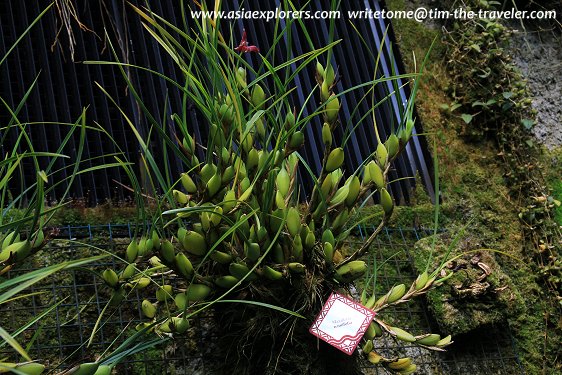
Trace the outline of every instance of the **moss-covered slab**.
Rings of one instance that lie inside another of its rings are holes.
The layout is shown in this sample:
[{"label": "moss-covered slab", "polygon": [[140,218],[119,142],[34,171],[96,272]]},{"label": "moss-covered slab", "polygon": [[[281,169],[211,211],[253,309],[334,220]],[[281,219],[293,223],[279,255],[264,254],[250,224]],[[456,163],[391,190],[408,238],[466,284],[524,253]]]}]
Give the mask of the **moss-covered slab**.
[{"label": "moss-covered slab", "polygon": [[[446,280],[441,288],[429,292],[427,296],[429,308],[442,332],[449,334],[456,335],[467,333],[489,325],[502,324],[508,317],[520,312],[523,301],[520,294],[509,276],[505,274],[493,255],[489,252],[471,248],[470,239],[466,239],[457,245],[462,248],[460,256],[451,257],[442,272],[442,277],[452,272],[453,276]],[[422,271],[432,252],[433,238],[429,237],[417,242],[413,252],[416,266]],[[435,266],[441,263],[452,241],[449,234],[439,234],[437,240],[433,257]],[[459,249],[453,249],[455,254],[459,254]]]}]

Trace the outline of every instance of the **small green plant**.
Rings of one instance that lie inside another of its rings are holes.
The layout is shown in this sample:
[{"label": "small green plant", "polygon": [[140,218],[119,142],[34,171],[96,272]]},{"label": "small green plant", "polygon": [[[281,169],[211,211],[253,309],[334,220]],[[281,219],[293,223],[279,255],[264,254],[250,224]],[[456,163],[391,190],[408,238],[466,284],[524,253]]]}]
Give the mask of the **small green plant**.
[{"label": "small green plant", "polygon": [[[530,108],[531,100],[524,80],[505,50],[512,32],[500,20],[474,19],[453,21],[446,30],[444,41],[448,49],[448,58],[447,67],[452,78],[449,90],[455,104],[455,108],[463,112],[460,116],[465,124],[463,131],[465,135],[476,137],[495,134],[499,130],[501,131],[506,119],[515,126],[521,126],[528,130],[534,125],[532,112]],[[500,4],[496,2],[469,1],[466,5],[468,10],[481,9],[487,10],[494,9]]]}]

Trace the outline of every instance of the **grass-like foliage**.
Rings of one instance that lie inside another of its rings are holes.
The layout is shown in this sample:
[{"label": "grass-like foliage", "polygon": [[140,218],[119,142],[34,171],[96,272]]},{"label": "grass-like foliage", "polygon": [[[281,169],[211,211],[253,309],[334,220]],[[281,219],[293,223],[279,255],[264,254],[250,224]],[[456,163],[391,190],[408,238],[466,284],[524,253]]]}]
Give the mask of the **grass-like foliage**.
[{"label": "grass-like foliage", "polygon": [[[82,162],[92,160],[84,160],[83,155],[87,134],[93,132],[103,132],[102,128],[88,126],[86,122],[86,109],[75,123],[28,123],[20,120],[28,98],[38,82],[36,78],[15,106],[11,107],[7,101],[0,97],[0,110],[9,115],[7,123],[0,124],[0,142],[4,145],[9,145],[9,152],[1,156],[0,167],[0,305],[7,306],[15,301],[32,298],[44,292],[31,292],[30,288],[44,281],[56,273],[72,269],[83,268],[107,256],[105,255],[67,261],[33,271],[9,273],[25,264],[48,245],[53,235],[47,228],[54,213],[68,202],[67,198],[74,179],[82,173],[114,166],[123,166],[121,162],[106,164],[99,163],[86,169],[81,167]],[[43,311],[38,311],[36,315],[23,325],[12,332],[8,328],[0,327],[0,348],[8,346],[12,348],[15,357],[22,360],[18,362],[10,362],[8,358],[0,355],[0,373],[8,372],[18,374],[42,374],[45,370],[45,365],[34,361],[28,353],[39,332],[35,334],[27,345],[20,342],[20,338],[49,314],[53,313],[64,300],[62,300]],[[39,126],[60,126],[66,128],[65,137],[61,140],[56,152],[48,152],[37,149],[33,143],[31,134]],[[51,9],[52,3],[34,19],[22,34],[0,59],[0,66],[32,28],[50,9]],[[58,203],[48,206],[46,202],[48,196],[52,196],[58,186],[66,186],[61,195],[57,196]],[[57,167],[59,159],[69,159],[72,155],[73,161],[67,163],[64,171]],[[24,176],[36,174],[36,183],[26,184]],[[78,138],[75,151],[70,151],[68,145],[72,138]]]}]

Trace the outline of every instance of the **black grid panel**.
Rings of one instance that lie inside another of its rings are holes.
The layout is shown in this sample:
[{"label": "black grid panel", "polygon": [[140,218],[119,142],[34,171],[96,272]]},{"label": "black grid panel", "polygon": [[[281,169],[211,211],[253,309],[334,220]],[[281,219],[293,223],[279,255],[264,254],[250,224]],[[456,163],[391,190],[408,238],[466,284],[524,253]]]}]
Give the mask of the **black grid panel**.
[{"label": "black grid panel", "polygon": [[[51,372],[59,374],[80,363],[96,361],[100,357],[105,358],[124,341],[135,333],[137,324],[148,321],[142,314],[140,304],[143,299],[154,299],[154,287],[150,285],[147,289],[131,291],[117,308],[105,308],[111,297],[111,292],[99,275],[106,269],[123,270],[123,262],[111,256],[102,261],[91,264],[83,268],[60,272],[25,291],[33,296],[0,306],[0,326],[12,333],[58,303],[55,309],[16,338],[21,342],[27,343],[33,341],[29,354],[35,359],[46,365]],[[190,320],[190,330],[184,335],[159,345],[156,350],[147,350],[125,358],[115,369],[117,374],[157,374],[170,372],[174,373],[212,373],[216,366],[216,354],[212,341],[216,342],[218,335],[213,324],[213,313],[209,312]],[[109,225],[103,226],[56,227],[56,236],[44,251],[50,253],[49,257],[37,256],[33,262],[7,274],[9,278],[46,266],[70,259],[103,254],[109,252],[122,256],[136,229],[133,225]],[[8,356],[13,362],[21,359],[8,347],[4,346],[0,348],[0,357]],[[97,324],[98,328],[90,344],[90,337]],[[157,338],[150,334],[142,339],[151,340]]]},{"label": "black grid panel", "polygon": [[[76,22],[72,23],[76,42],[73,62],[68,48],[69,40],[54,6],[0,67],[0,95],[12,108],[16,107],[37,75],[38,82],[18,116],[20,122],[37,122],[46,121],[73,122],[87,106],[87,118],[102,125],[116,141],[111,143],[99,133],[89,134],[85,152],[85,168],[110,159],[98,159],[102,155],[123,152],[130,161],[139,162],[139,147],[128,125],[121,114],[94,83],[101,85],[116,101],[144,137],[149,125],[130,94],[118,69],[107,65],[87,65],[79,63],[86,60],[113,61],[105,31],[116,49],[120,60],[157,70],[179,82],[183,79],[171,61],[142,27],[139,16],[124,1],[106,0],[98,2],[74,1],[78,18],[92,31],[81,31]],[[381,4],[374,0],[342,2],[342,19],[335,20],[335,38],[344,40],[335,47],[331,63],[337,67],[341,79],[336,88],[337,92],[372,79],[376,61],[370,54],[376,55],[388,25],[384,20],[359,20],[355,22],[356,31],[346,19],[345,12],[350,9],[380,8]],[[181,101],[178,91],[157,77],[131,69],[128,75],[157,121],[179,111]],[[72,196],[84,198],[90,206],[109,198],[122,199],[128,195],[120,184],[128,184],[123,170],[114,168],[80,175],[72,189]],[[20,1],[0,1],[0,57],[4,54],[29,24],[50,2],[45,0],[36,2]],[[429,193],[433,196],[430,159],[424,137],[415,137],[396,163],[390,178],[413,177],[418,170]],[[352,171],[377,147],[372,121],[366,119],[350,139],[346,157],[346,172]],[[405,86],[376,111],[375,116],[383,140],[400,120],[400,103],[406,103],[409,93]],[[269,48],[275,22],[239,20],[233,24],[236,43],[245,27],[250,41],[265,51]],[[38,150],[55,151],[68,130],[66,126],[31,124],[27,130]],[[321,124],[313,123],[306,127],[307,146],[302,152],[314,171],[319,169],[322,155]],[[275,64],[281,63],[290,50],[295,55],[308,51],[309,46],[302,32],[293,24],[291,45],[286,37],[278,46]],[[401,74],[403,70],[399,57],[390,50],[394,37],[390,28],[383,47],[377,77],[391,75],[393,64]],[[358,116],[351,117],[353,109],[365,93],[366,88],[351,92],[342,101],[342,128],[335,135],[341,139],[345,127],[358,122]],[[313,66],[296,77],[294,94],[291,99],[295,105],[303,102],[314,86]],[[176,24],[181,24],[179,1],[150,2],[151,10]],[[305,20],[316,49],[328,43],[329,21]],[[279,0],[268,2],[235,0],[223,2],[224,9],[270,10],[280,6]],[[391,185],[390,190],[399,202],[408,201],[410,190],[414,182],[410,179],[403,179]],[[0,130],[2,155],[9,152],[20,130]],[[204,141],[206,128],[195,112],[191,110],[189,124],[198,141]],[[376,85],[375,92],[379,100],[393,91],[391,83]],[[74,135],[65,151],[74,161],[78,143],[78,135]],[[179,160],[171,159],[157,162],[170,163],[171,170],[179,172],[184,169]],[[310,10],[327,10],[327,3],[317,0],[309,3]],[[9,122],[10,115],[3,107],[0,111],[0,128]],[[59,199],[65,186],[60,184],[50,198]],[[357,112],[363,114],[369,110],[369,101],[364,101]],[[29,186],[37,177],[29,172],[23,177]],[[317,104],[311,102],[303,114],[311,113]],[[56,167],[64,168],[69,161],[61,160]],[[65,178],[70,171],[62,169],[59,176]],[[305,178],[303,184],[309,187],[311,182]],[[415,132],[422,133],[419,123]],[[134,0],[134,4],[145,4],[139,0]],[[286,28],[285,20],[280,25]],[[249,60],[255,58],[247,54]]]},{"label": "black grid panel", "polygon": [[[18,337],[22,343],[27,343],[38,333],[29,352],[33,358],[44,361],[56,373],[77,363],[95,360],[109,347],[113,349],[134,332],[135,325],[143,320],[138,303],[147,296],[142,291],[130,294],[120,308],[108,310],[101,321],[100,328],[91,345],[87,346],[95,322],[109,298],[108,288],[91,270],[100,272],[108,267],[120,269],[122,265],[113,258],[89,268],[59,273],[29,290],[42,293],[29,298],[17,300],[0,306],[0,325],[10,333],[59,301],[57,308]],[[508,328],[501,326],[492,326],[469,335],[454,337],[455,343],[448,347],[446,353],[436,353],[386,337],[375,340],[375,350],[386,356],[410,356],[418,366],[418,374],[434,375],[439,374],[455,375],[524,374]],[[157,374],[166,373],[189,374],[217,374],[216,366],[223,363],[216,344],[223,337],[217,329],[211,312],[193,318],[188,335],[171,340],[159,347],[125,359],[117,368],[118,374]],[[415,278],[410,251],[418,239],[431,234],[428,230],[398,228],[383,231],[375,241],[367,261],[379,263],[378,287],[382,293],[398,283],[411,283]],[[77,243],[62,240],[73,239],[95,246],[100,249],[122,254],[135,228],[128,225],[110,225],[106,226],[61,227],[58,237],[47,250],[52,254],[48,260],[37,257],[34,264],[29,264],[28,268],[12,272],[9,276],[54,263],[61,260],[84,255],[85,248],[91,256],[97,252]],[[381,311],[378,316],[388,323],[396,325],[416,334],[438,331],[422,299]],[[374,228],[361,227],[357,229],[349,243],[351,247],[358,246]],[[388,374],[385,370],[365,362],[361,369],[366,374]],[[15,361],[14,353],[4,346],[0,348],[0,357],[8,356]]]}]

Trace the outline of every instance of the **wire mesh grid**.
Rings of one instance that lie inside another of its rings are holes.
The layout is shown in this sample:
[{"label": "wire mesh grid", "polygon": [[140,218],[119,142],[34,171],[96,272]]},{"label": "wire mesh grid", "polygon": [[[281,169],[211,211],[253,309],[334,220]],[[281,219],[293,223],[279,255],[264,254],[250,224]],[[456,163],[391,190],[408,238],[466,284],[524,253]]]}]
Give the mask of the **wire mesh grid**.
[{"label": "wire mesh grid", "polygon": [[[106,313],[89,345],[88,341],[98,318],[111,296],[109,290],[97,274],[107,268],[119,269],[117,258],[108,257],[92,266],[56,274],[29,289],[31,297],[0,305],[0,325],[11,333],[51,307],[51,311],[23,332],[21,342],[32,343],[28,352],[34,358],[40,360],[56,373],[81,362],[96,360],[108,348],[112,349],[135,332],[135,326],[144,320],[139,305],[144,297],[136,290],[129,294],[119,307]],[[457,342],[449,347],[447,353],[436,353],[387,338],[375,340],[375,350],[387,356],[410,356],[418,366],[420,374],[524,374],[507,327],[489,327],[484,331],[456,338]],[[212,311],[194,318],[187,336],[168,341],[163,345],[126,358],[117,368],[118,374],[214,374],[220,360],[213,344],[219,336],[213,323]],[[48,256],[38,257],[25,267],[11,272],[8,277],[70,259],[109,252],[122,255],[135,229],[132,225],[58,227],[58,239],[53,241],[47,250]],[[377,289],[384,293],[398,283],[411,283],[415,278],[411,251],[416,241],[430,234],[428,230],[396,228],[384,230],[375,241],[367,261],[378,264]],[[436,327],[423,301],[419,300],[384,310],[378,316],[388,323],[395,324],[416,334],[436,331]],[[373,228],[358,227],[348,244],[351,248],[362,242]],[[365,374],[388,374],[383,368],[364,362],[361,368]],[[0,350],[0,356],[15,360],[14,353],[4,346]]]},{"label": "wire mesh grid", "polygon": [[[112,294],[99,275],[107,268],[120,270],[124,264],[112,256],[83,268],[60,272],[26,290],[31,297],[0,305],[0,325],[11,333],[50,308],[55,307],[51,312],[23,332],[21,342],[32,342],[29,352],[31,357],[40,361],[55,373],[60,373],[76,364],[97,360],[109,348],[108,354],[135,332],[136,325],[146,321],[140,309],[140,302],[147,296],[135,288],[117,308],[102,313]],[[207,343],[212,341],[213,332],[212,313],[206,313],[192,320],[190,331],[181,338],[169,341],[153,350],[148,350],[126,358],[116,369],[119,374],[201,373],[212,373],[213,354]],[[123,255],[135,228],[131,225],[109,225],[103,226],[57,227],[57,236],[42,253],[46,256],[36,257],[33,262],[8,274],[8,278],[27,272],[71,259],[109,253]],[[6,346],[0,349],[0,358],[7,356],[13,361],[19,360]],[[90,338],[98,318],[103,315],[98,328],[89,345]]]}]

